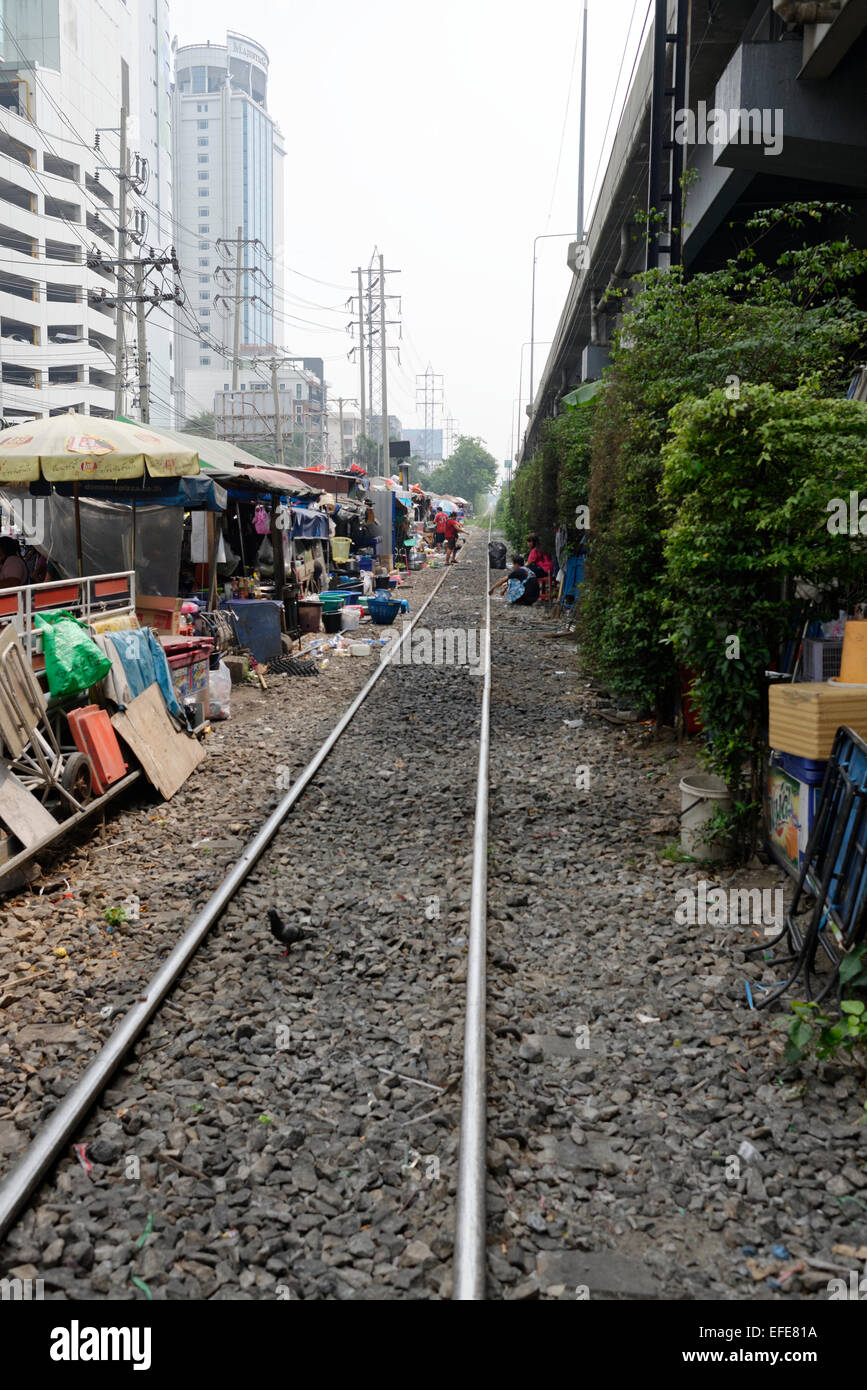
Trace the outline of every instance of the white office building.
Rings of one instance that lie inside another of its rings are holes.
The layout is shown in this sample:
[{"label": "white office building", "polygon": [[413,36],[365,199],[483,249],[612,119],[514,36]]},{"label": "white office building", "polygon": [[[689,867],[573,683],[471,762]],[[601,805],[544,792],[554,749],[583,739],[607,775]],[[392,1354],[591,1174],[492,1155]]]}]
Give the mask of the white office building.
[{"label": "white office building", "polygon": [[[76,410],[97,415],[114,414],[116,310],[99,301],[102,293],[115,294],[114,270],[87,265],[95,252],[108,263],[118,254],[119,128],[122,102],[128,110],[129,149],[140,158],[142,198],[130,198],[129,228],[139,227],[144,244],[171,245],[170,59],[167,0],[3,0],[0,9],[0,353],[0,415],[7,419]],[[153,421],[169,423],[173,367],[172,314],[154,311],[146,332],[154,386]],[[130,384],[123,406],[135,414],[134,328],[130,318],[126,367]]]},{"label": "white office building", "polygon": [[329,411],[327,418],[327,461],[330,466],[338,468],[343,464],[348,467],[362,431],[360,415],[344,409],[342,421],[339,412]]},{"label": "white office building", "polygon": [[276,420],[278,405],[283,441],[287,444],[291,437],[302,438],[306,462],[320,462],[327,453],[327,437],[323,415],[323,385],[316,373],[302,366],[283,366],[276,373],[277,395],[276,404],[270,372],[260,365],[254,372],[248,365],[241,372],[238,391],[232,390],[228,379],[213,397],[217,437],[244,445],[253,443],[275,446],[277,437]]},{"label": "white office building", "polygon": [[[176,241],[187,302],[177,314],[178,413],[188,416],[213,408],[214,393],[224,387],[227,364],[233,351],[235,294],[240,295],[240,345],[243,358],[268,355],[282,346],[282,334],[274,309],[282,289],[284,140],[267,110],[268,55],[260,45],[237,33],[228,33],[225,44],[188,45],[176,49],[173,99]],[[238,228],[244,241],[240,285],[236,284],[235,259]]]}]

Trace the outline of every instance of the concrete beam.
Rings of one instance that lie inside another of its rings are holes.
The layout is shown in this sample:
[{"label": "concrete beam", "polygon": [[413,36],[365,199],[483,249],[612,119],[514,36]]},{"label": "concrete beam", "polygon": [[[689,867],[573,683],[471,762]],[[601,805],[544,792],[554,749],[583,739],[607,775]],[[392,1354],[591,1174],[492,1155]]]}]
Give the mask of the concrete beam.
[{"label": "concrete beam", "polygon": [[804,30],[802,65],[798,75],[803,80],[817,80],[826,78],[834,71],[867,26],[867,0],[845,0],[841,13],[832,23],[807,25]]}]

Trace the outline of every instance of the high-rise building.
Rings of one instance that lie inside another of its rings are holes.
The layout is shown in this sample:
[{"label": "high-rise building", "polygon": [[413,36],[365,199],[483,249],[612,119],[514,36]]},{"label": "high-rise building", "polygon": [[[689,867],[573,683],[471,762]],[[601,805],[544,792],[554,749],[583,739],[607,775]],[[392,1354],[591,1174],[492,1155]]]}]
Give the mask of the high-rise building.
[{"label": "high-rise building", "polygon": [[[284,144],[280,131],[267,111],[268,55],[258,43],[230,31],[224,44],[186,45],[175,50],[174,141],[176,242],[188,302],[177,314],[178,412],[187,416],[213,409],[214,392],[223,388],[227,362],[233,351],[235,295],[240,295],[240,346],[244,358],[273,353],[283,343],[278,316],[282,286]],[[241,284],[235,283],[237,229],[243,239]]]},{"label": "high-rise building", "polygon": [[[0,414],[6,418],[60,413],[71,408],[97,415],[114,414],[116,310],[100,299],[115,292],[115,274],[109,263],[118,256],[119,133],[121,104],[128,112],[129,150],[140,157],[141,196],[131,197],[127,227],[140,227],[143,244],[171,245],[171,156],[168,100],[170,87],[168,0],[4,0],[0,9],[0,378]],[[147,324],[154,393],[151,419],[169,423],[172,369],[172,316],[154,311]],[[134,333],[130,322],[125,366],[130,386],[123,405],[134,412]]]}]

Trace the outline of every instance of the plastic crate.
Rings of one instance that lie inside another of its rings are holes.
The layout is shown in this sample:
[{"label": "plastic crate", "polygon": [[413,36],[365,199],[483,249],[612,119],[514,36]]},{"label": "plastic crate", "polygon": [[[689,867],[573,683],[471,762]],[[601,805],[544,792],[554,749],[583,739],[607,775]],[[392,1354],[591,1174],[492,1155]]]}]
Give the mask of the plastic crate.
[{"label": "plastic crate", "polygon": [[825,641],[807,638],[803,643],[801,680],[807,682],[821,682],[840,675],[843,644],[842,640]]}]

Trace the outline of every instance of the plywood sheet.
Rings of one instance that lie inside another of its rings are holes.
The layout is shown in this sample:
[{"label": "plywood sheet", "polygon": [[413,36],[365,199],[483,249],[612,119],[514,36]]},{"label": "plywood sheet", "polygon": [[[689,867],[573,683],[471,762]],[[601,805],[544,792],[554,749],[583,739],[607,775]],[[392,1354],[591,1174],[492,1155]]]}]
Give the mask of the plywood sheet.
[{"label": "plywood sheet", "polygon": [[160,792],[165,799],[171,799],[205,757],[205,750],[199,742],[175,727],[170,718],[158,686],[154,683],[133,700],[126,709],[114,715],[111,722],[117,733],[137,757],[147,778]]},{"label": "plywood sheet", "polygon": [[22,785],[4,764],[0,761],[0,822],[27,848],[58,832],[59,824],[38,799]]}]

